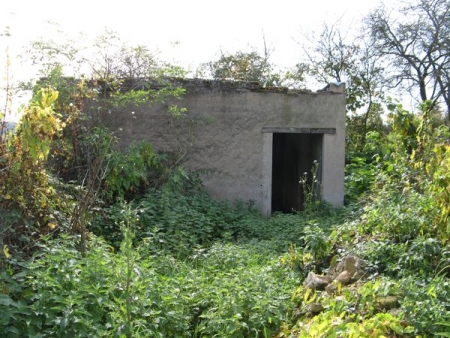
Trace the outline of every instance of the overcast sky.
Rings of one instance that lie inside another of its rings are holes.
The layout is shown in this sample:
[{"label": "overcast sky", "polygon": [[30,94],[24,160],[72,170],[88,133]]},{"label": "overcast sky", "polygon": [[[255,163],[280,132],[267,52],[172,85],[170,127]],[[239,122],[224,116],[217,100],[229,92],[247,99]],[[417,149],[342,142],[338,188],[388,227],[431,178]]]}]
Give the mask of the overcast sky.
[{"label": "overcast sky", "polygon": [[220,49],[232,52],[244,49],[250,45],[262,51],[263,34],[269,47],[273,49],[271,61],[282,67],[290,67],[297,63],[302,52],[299,43],[304,32],[319,31],[324,22],[331,24],[343,17],[346,25],[356,24],[370,9],[380,4],[382,0],[274,0],[270,1],[262,0],[167,0],[127,1],[77,0],[73,1],[53,0],[2,0],[0,15],[0,33],[9,25],[10,38],[0,37],[0,63],[2,74],[5,62],[5,50],[8,45],[11,61],[11,70],[15,79],[30,76],[24,73],[25,67],[21,66],[16,58],[33,39],[52,37],[56,28],[46,23],[49,21],[56,22],[65,34],[74,36],[81,32],[92,38],[98,36],[107,28],[116,31],[123,39],[131,44],[144,44],[152,50],[160,50],[163,60],[176,62],[193,71],[200,63],[215,59]]},{"label": "overcast sky", "polygon": [[94,1],[78,0],[74,1],[52,0],[3,0],[0,21],[3,26],[10,26],[12,41],[8,43],[14,46],[14,52],[33,38],[51,35],[45,23],[50,20],[58,23],[63,31],[69,34],[83,32],[91,36],[97,36],[107,28],[115,30],[125,39],[133,43],[144,44],[162,51],[164,56],[182,62],[186,65],[211,60],[220,49],[230,51],[242,49],[249,45],[261,48],[263,33],[269,45],[274,48],[274,56],[276,63],[288,65],[300,51],[297,41],[301,39],[302,32],[318,29],[325,22],[330,24],[342,17],[350,24],[352,20],[358,20],[371,8],[379,4],[382,0],[296,0],[221,0],[190,0],[104,1],[98,0]]}]

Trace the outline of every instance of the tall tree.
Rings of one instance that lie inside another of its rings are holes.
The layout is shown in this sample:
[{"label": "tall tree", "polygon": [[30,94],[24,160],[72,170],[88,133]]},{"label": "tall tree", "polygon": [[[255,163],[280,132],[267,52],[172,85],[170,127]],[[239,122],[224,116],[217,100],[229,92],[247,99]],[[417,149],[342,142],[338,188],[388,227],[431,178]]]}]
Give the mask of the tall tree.
[{"label": "tall tree", "polygon": [[384,6],[378,7],[364,19],[376,53],[384,62],[388,71],[387,77],[391,88],[396,88],[413,95],[418,92],[421,101],[429,100],[435,105],[442,102],[445,106],[449,123],[450,120],[450,0],[415,0],[414,3],[404,1],[397,11],[390,11]]},{"label": "tall tree", "polygon": [[92,47],[92,55],[85,57],[85,62],[91,66],[91,71],[94,76],[101,79],[116,78],[142,78],[155,77],[163,66],[163,62],[158,59],[157,53],[152,51],[147,47],[142,45],[132,46],[126,43],[121,42],[120,38],[115,32],[106,30],[105,33],[97,37]]},{"label": "tall tree", "polygon": [[303,46],[307,61],[309,73],[319,82],[326,83],[333,81],[340,82],[345,82],[346,86],[347,107],[349,123],[349,128],[358,127],[351,131],[347,134],[353,136],[347,140],[349,149],[360,150],[364,149],[367,131],[381,128],[380,105],[383,99],[383,70],[379,65],[379,61],[374,52],[371,45],[362,37],[349,37],[342,28],[339,21],[331,26],[324,24],[319,36],[310,38],[308,44]]}]

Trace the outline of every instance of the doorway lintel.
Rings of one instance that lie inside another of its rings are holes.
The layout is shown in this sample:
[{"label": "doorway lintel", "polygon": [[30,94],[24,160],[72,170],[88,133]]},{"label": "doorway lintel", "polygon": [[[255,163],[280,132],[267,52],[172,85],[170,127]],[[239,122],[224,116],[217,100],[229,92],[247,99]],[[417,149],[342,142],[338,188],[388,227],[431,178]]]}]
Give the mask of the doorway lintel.
[{"label": "doorway lintel", "polygon": [[307,134],[336,134],[336,128],[307,128],[287,127],[263,127],[261,131],[263,133],[286,133]]}]

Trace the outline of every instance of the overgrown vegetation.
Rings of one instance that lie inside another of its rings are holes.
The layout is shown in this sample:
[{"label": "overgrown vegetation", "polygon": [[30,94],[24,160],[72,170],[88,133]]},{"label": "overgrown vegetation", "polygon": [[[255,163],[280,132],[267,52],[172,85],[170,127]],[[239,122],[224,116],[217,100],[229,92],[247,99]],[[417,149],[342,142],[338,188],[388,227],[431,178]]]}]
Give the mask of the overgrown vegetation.
[{"label": "overgrown vegetation", "polygon": [[[380,144],[378,158],[369,164],[360,159],[348,166],[348,174],[362,179],[348,182],[351,203],[341,210],[334,210],[312,198],[307,200],[312,206],[297,214],[278,214],[265,221],[249,203],[239,202],[234,205],[210,199],[197,176],[180,169],[172,173],[162,186],[150,187],[148,177],[139,169],[136,177],[126,178],[126,162],[142,153],[142,167],[158,167],[160,163],[146,153],[152,148],[137,146],[126,155],[112,152],[113,160],[125,163],[121,178],[129,179],[130,184],[113,184],[103,197],[112,202],[92,213],[87,224],[86,251],[79,250],[80,234],[58,228],[60,235],[55,236],[49,218],[46,223],[34,223],[34,238],[38,240],[31,259],[23,260],[17,242],[3,240],[0,311],[5,314],[0,321],[1,331],[10,337],[35,336],[214,337],[308,337],[337,336],[350,337],[447,335],[450,310],[448,306],[450,261],[448,211],[450,192],[448,130],[434,127],[430,124],[428,105],[424,104],[417,116],[407,112],[399,105],[391,107],[391,131]],[[311,291],[301,284],[309,270],[322,274],[335,262],[349,254],[358,256],[368,263],[367,274],[358,284],[348,287],[340,286],[336,295],[330,296],[324,291]],[[28,218],[19,205],[14,209],[10,197],[2,199],[2,208],[10,210],[4,215],[19,222]],[[62,199],[47,193],[55,202],[45,215],[64,213]],[[394,310],[386,309],[379,300],[394,296],[398,303]],[[319,302],[325,310],[314,316],[308,314],[308,307]],[[22,132],[7,137],[8,142],[21,140]],[[17,233],[28,234],[11,222],[9,227]],[[47,180],[33,189],[51,186],[53,180]],[[32,103],[38,111],[50,105]],[[15,170],[3,170],[4,175],[15,175]],[[39,97],[47,103],[55,95]]]},{"label": "overgrown vegetation", "polygon": [[[53,44],[35,43],[34,59],[42,58],[45,78],[33,87],[33,96],[14,132],[6,131],[5,117],[10,111],[11,89],[6,87],[7,101],[0,115],[0,332],[6,337],[430,337],[450,337],[450,132],[440,115],[439,100],[449,101],[442,91],[428,101],[423,91],[417,111],[409,112],[402,105],[384,97],[379,86],[381,70],[366,48],[344,45],[335,31],[325,29],[316,52],[343,57],[340,63],[317,58],[307,68],[319,77],[348,76],[351,82],[347,93],[350,112],[346,174],[346,206],[337,210],[320,201],[316,162],[310,173],[298,179],[304,190],[305,209],[298,213],[274,215],[265,220],[249,201],[223,202],[210,198],[197,174],[182,167],[182,154],[157,154],[150,143],[139,142],[122,151],[114,147],[118,133],[107,128],[107,117],[131,116],[136,102],[164,102],[183,98],[184,88],[176,87],[162,75],[183,75],[179,68],[162,63],[144,47],[121,46],[113,53],[108,55],[108,39],[98,38],[104,64],[92,66],[92,80],[79,75],[79,82],[64,76],[64,63]],[[352,284],[335,283],[333,292],[311,289],[302,284],[309,273],[328,274],[343,257],[356,256],[365,261],[364,275]],[[276,82],[267,55],[242,54],[222,55],[221,66],[209,70],[232,71],[225,62],[235,62],[239,73],[253,60],[268,86]],[[443,1],[421,1],[419,6],[402,9],[409,12],[447,8]],[[370,17],[375,38],[388,25],[381,10]],[[189,115],[181,106],[170,106],[163,113],[182,121]],[[351,53],[337,53],[346,49],[368,56],[355,63]],[[69,60],[78,59],[77,51],[65,45]],[[409,84],[415,81],[406,70],[411,66],[400,59],[401,71],[409,74]],[[94,114],[85,103],[103,101]],[[445,86],[446,77],[439,72],[435,87]],[[123,76],[143,76],[138,82],[127,82]],[[384,122],[380,116],[384,110],[389,115]],[[416,26],[403,26],[405,34]],[[151,89],[150,83],[158,83],[158,90]],[[385,49],[380,57],[387,57],[390,51]],[[355,112],[364,106],[362,115]],[[382,44],[393,37],[385,36]],[[416,27],[424,31],[425,24]]]}]

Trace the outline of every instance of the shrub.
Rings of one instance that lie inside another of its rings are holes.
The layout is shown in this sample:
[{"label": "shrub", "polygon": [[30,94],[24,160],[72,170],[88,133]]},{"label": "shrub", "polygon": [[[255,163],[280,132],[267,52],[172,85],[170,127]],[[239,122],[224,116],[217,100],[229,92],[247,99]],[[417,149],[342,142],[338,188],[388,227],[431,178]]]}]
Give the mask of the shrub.
[{"label": "shrub", "polygon": [[357,202],[360,197],[365,193],[369,191],[371,187],[375,180],[376,176],[378,170],[376,165],[368,161],[364,158],[356,157],[352,158],[350,163],[346,165],[345,170],[346,173],[345,178],[345,200],[346,204],[353,203]]},{"label": "shrub", "polygon": [[[113,151],[109,154],[109,162],[108,169],[105,176],[105,189],[102,194],[110,201],[116,200],[119,198],[130,200],[146,191],[152,182],[151,178],[158,169],[159,165],[158,158],[151,144],[143,141],[139,142],[134,142],[127,150],[127,152]],[[154,181],[157,178],[153,177]]]},{"label": "shrub", "polygon": [[[195,177],[188,177],[183,174],[181,181],[173,182],[177,174],[161,189],[149,189],[143,197],[132,204],[136,208],[138,220],[136,231],[136,244],[145,238],[153,241],[152,252],[164,251],[170,254],[176,254],[185,257],[189,255],[196,246],[210,246],[214,241],[225,237],[234,238],[241,237],[244,231],[239,224],[242,219],[250,218],[258,221],[263,220],[256,211],[247,205],[240,203],[234,207],[226,202],[214,200],[195,181]],[[123,217],[123,205],[119,202],[101,210],[101,212],[93,222],[91,228],[93,232],[104,237],[116,248],[121,243],[122,237],[119,225]]]}]

